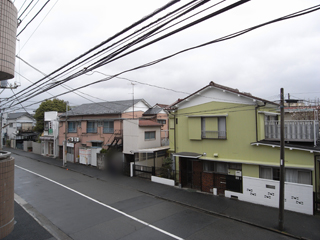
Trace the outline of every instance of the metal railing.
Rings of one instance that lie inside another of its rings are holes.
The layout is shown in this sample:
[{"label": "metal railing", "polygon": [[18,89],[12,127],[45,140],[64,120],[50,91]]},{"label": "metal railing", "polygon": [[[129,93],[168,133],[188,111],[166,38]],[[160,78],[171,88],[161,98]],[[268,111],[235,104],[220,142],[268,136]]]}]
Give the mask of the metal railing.
[{"label": "metal railing", "polygon": [[[311,120],[286,120],[285,123],[285,140],[288,141],[314,142],[315,140],[316,142],[319,137],[319,121]],[[280,140],[280,121],[276,120],[268,120],[270,121],[265,121],[265,139],[268,140]]]},{"label": "metal railing", "polygon": [[169,138],[168,138],[164,137],[166,138],[161,138],[161,146],[169,146],[170,142],[169,143]]}]

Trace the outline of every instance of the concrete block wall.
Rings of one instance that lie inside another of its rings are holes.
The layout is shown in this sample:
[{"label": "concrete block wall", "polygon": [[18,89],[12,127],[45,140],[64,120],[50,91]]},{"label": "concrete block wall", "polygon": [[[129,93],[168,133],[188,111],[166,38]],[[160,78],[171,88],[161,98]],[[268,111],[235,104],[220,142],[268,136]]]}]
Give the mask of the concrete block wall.
[{"label": "concrete block wall", "polygon": [[14,158],[9,157],[5,159],[0,159],[0,239],[4,238],[12,232],[14,227]]},{"label": "concrete block wall", "polygon": [[35,153],[41,155],[41,151],[42,153],[41,148],[41,143],[33,142],[32,143],[32,149],[33,153]]},{"label": "concrete block wall", "polygon": [[23,144],[23,149],[24,151],[28,151],[28,148],[31,147],[32,147],[32,141],[24,141]]}]

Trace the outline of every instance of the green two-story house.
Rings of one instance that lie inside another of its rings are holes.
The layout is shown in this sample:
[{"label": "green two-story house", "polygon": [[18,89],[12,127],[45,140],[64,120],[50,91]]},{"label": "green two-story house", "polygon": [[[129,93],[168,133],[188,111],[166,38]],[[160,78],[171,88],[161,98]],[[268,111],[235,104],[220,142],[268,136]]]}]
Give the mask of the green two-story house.
[{"label": "green two-story house", "polygon": [[[238,90],[210,82],[208,85],[185,98],[177,101],[166,109],[170,112],[169,126],[170,150],[174,158],[175,168],[179,174],[179,185],[184,188],[188,188],[264,205],[278,207],[279,201],[280,129],[279,104],[256,97]],[[317,145],[319,134],[319,126],[318,121],[286,121],[285,136],[286,141],[285,152],[286,181],[285,186],[285,209],[313,215],[319,191],[319,173],[320,149]]]}]

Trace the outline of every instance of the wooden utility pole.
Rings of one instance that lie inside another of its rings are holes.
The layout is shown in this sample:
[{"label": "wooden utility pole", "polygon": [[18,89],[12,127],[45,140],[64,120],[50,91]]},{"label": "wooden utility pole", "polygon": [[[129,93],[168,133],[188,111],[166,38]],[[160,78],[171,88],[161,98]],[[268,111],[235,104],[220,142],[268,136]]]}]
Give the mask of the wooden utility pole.
[{"label": "wooden utility pole", "polygon": [[284,192],[285,184],[284,186],[285,176],[285,163],[284,154],[285,156],[284,149],[285,142],[284,135],[284,91],[282,87],[280,90],[280,100],[281,98],[280,105],[280,114],[281,119],[280,120],[280,176],[279,203],[279,230],[282,231],[284,230]]}]

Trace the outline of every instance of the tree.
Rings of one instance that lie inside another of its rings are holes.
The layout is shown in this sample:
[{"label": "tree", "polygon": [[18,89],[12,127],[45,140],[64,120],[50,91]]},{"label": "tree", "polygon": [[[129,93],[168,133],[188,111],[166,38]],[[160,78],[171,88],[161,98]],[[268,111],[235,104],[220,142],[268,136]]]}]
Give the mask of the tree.
[{"label": "tree", "polygon": [[35,118],[37,122],[36,121],[35,131],[38,132],[43,132],[44,128],[44,112],[50,111],[65,112],[66,110],[66,103],[64,100],[54,99],[52,100],[47,100],[41,103],[39,107],[36,111],[34,117]]}]

